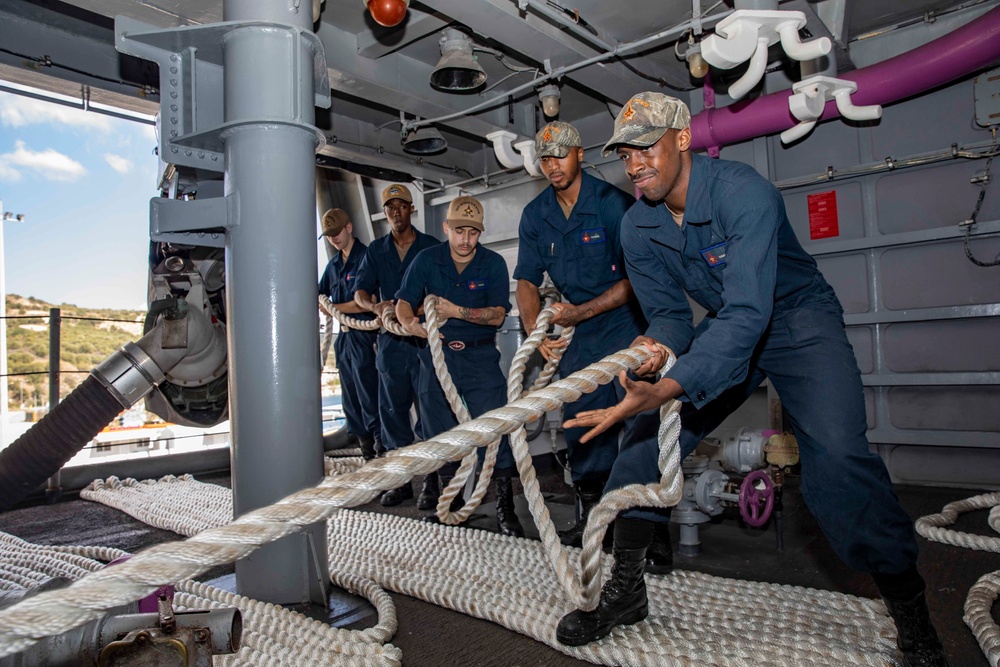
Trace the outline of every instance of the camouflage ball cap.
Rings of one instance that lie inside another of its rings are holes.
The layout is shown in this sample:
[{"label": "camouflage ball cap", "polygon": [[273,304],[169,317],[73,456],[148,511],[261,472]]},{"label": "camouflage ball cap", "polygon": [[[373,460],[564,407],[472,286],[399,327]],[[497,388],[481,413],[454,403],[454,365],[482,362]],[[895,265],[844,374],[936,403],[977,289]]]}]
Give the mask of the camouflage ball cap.
[{"label": "camouflage ball cap", "polygon": [[548,124],[536,134],[535,143],[536,158],[550,157],[563,158],[567,156],[572,149],[583,146],[579,134],[573,126],[564,122],[555,121]]},{"label": "camouflage ball cap", "polygon": [[643,92],[632,97],[617,115],[614,134],[602,149],[602,156],[606,157],[619,145],[632,145],[645,147],[653,145],[670,129],[682,130],[690,126],[690,112],[686,104],[679,99],[655,92]]},{"label": "camouflage ball cap", "polygon": [[469,196],[461,196],[454,199],[449,205],[445,221],[453,228],[472,227],[480,231],[484,231],[484,211],[481,203],[473,197]]}]

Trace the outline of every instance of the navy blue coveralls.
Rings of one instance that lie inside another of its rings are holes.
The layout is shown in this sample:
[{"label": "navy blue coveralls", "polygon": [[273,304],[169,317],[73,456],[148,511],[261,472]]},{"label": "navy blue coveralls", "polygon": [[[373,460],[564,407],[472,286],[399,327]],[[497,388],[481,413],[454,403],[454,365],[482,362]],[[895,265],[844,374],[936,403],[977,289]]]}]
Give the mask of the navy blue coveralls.
[{"label": "navy blue coveralls", "polygon": [[[519,255],[513,278],[541,286],[546,270],[564,299],[575,305],[579,305],[599,296],[619,281],[627,278],[619,235],[621,217],[636,200],[616,187],[583,172],[580,193],[568,219],[557,201],[554,188],[548,187],[525,207],[519,226]],[[629,347],[646,324],[636,302],[626,304],[577,324],[573,339],[560,363],[559,374],[565,377],[610,354]],[[567,450],[573,481],[606,479],[617,455],[619,429],[612,429],[585,444],[580,444],[578,439],[589,429],[571,428],[566,430]],[[600,387],[563,408],[564,420],[572,419],[578,412],[604,408],[617,404],[625,394],[618,382]]]},{"label": "navy blue coveralls", "polygon": [[[668,375],[683,387],[681,455],[686,456],[768,377],[786,408],[800,448],[803,497],[834,549],[846,564],[861,571],[896,575],[915,565],[917,550],[911,521],[900,506],[881,458],[870,452],[866,436],[867,422],[860,371],[845,332],[842,308],[834,292],[795,237],[778,190],[748,165],[694,155],[682,224],[679,228],[664,205],[639,200],[622,221],[622,240],[632,284],[650,324],[646,334],[675,351],[679,359]],[[658,480],[655,435],[658,418],[653,410],[637,417],[636,427],[626,435],[608,488]],[[709,312],[695,329],[685,293]],[[634,510],[636,517],[655,518]]]},{"label": "navy blue coveralls", "polygon": [[[506,263],[499,254],[480,245],[471,261],[459,275],[451,256],[449,244],[445,242],[420,253],[407,271],[397,297],[408,302],[415,312],[429,293],[446,299],[460,307],[479,308],[502,306],[508,313],[511,307],[509,274]],[[500,366],[500,354],[496,344],[497,326],[480,325],[452,317],[441,328],[446,365],[458,392],[473,418],[506,404],[506,382]],[[420,409],[424,422],[425,438],[430,438],[457,425],[457,421],[435,374],[429,347],[420,350]],[[508,441],[505,436],[501,442],[494,474],[497,478],[513,476],[517,472]],[[481,462],[485,454],[485,447],[478,450]]]},{"label": "navy blue coveralls", "polygon": [[[410,336],[401,337],[384,331],[379,335],[376,362],[378,374],[379,411],[383,445],[387,451],[411,444],[418,437],[422,437],[422,416],[418,416],[416,437],[410,425],[409,411],[418,393],[419,364],[418,351],[425,343]],[[372,243],[358,269],[354,289],[378,295],[381,301],[393,299],[400,286],[404,273],[420,251],[438,244],[436,239],[415,229],[416,238],[401,262],[390,233]]]},{"label": "navy blue coveralls", "polygon": [[[334,346],[336,363],[339,370],[342,389],[342,402],[349,434],[362,438],[381,438],[378,408],[378,386],[377,375],[372,373],[376,358],[375,345],[378,332],[348,329],[342,326]],[[354,287],[358,267],[366,253],[366,245],[355,239],[346,263],[339,250],[328,263],[319,283],[319,293],[328,296],[334,305],[353,301]],[[350,315],[359,320],[370,320],[374,317],[370,312]]]}]

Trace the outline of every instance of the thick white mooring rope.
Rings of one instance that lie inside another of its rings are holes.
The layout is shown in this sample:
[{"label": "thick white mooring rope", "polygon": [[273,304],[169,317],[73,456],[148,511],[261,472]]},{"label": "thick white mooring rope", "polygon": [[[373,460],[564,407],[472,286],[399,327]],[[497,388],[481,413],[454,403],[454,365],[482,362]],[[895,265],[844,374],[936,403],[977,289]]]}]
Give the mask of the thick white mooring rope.
[{"label": "thick white mooring rope", "polygon": [[[633,349],[611,356],[547,388],[521,397],[523,383],[509,385],[510,404],[434,438],[368,463],[360,471],[339,476],[246,515],[228,525],[207,530],[184,542],[151,547],[122,565],[90,575],[74,585],[71,596],[62,595],[58,601],[44,593],[16,605],[16,620],[10,610],[0,611],[0,655],[20,650],[39,637],[56,633],[100,615],[99,611],[145,594],[155,585],[188,578],[214,565],[241,558],[259,546],[333,514],[334,509],[365,503],[382,490],[396,487],[417,473],[429,473],[446,461],[474,456],[474,448],[496,440],[500,434],[513,433],[512,441],[528,499],[544,543],[528,543],[540,560],[549,562],[540,575],[524,578],[529,589],[505,601],[503,593],[491,595],[489,604],[505,610],[551,581],[550,567],[555,569],[569,598],[555,617],[550,604],[542,606],[550,635],[561,614],[575,607],[593,608],[598,600],[602,557],[600,550],[601,535],[620,510],[638,505],[663,507],[675,504],[680,494],[677,404],[665,406],[661,435],[674,442],[660,453],[665,485],[650,487],[635,486],[609,493],[590,516],[578,570],[559,543],[540,497],[521,425],[615,378],[620,370],[634,370],[649,357],[645,350]],[[695,664],[756,665],[763,659],[775,665],[830,664],[896,665],[892,642],[877,637],[886,633],[887,620],[879,604],[865,600],[866,617],[856,625],[870,630],[881,627],[875,638],[850,637],[841,649],[825,644],[817,650],[798,637],[787,646],[768,647],[766,659],[758,649],[732,646],[723,660],[716,652],[702,653],[703,634],[671,657],[657,653],[655,662],[644,660],[651,655],[648,638],[635,647],[624,648],[617,642],[600,642],[572,652],[604,663],[690,665]],[[538,326],[515,356],[515,364],[521,367],[543,338],[552,312],[541,313]],[[511,608],[505,626],[525,622],[525,610]],[[517,562],[514,554],[506,554],[490,567],[502,570]],[[675,622],[669,618],[646,625],[676,633]],[[725,635],[743,644],[748,636],[736,624],[737,631],[725,630]],[[703,612],[692,611],[684,623],[696,625]],[[832,635],[826,628],[818,633],[826,641]],[[474,560],[482,560],[482,550],[477,545]],[[634,628],[625,628],[615,633],[634,634]],[[459,579],[444,584],[462,588]],[[802,606],[816,607],[814,599]],[[433,313],[433,302],[424,309]],[[763,599],[774,598],[771,591]]]},{"label": "thick white mooring rope", "polygon": [[[396,632],[396,618],[391,599],[375,582],[356,575],[331,572],[332,583],[367,599],[377,608],[379,624],[364,631],[341,630],[275,605],[252,600],[199,582],[185,581],[175,585],[174,605],[176,610],[238,607],[243,615],[243,631],[241,647],[235,654],[216,657],[213,664],[228,667],[240,665],[279,665],[400,667],[402,655],[399,648],[387,643]],[[105,567],[106,562],[128,555],[125,551],[101,547],[53,546],[36,545],[0,532],[0,563],[28,574],[18,586],[17,571],[13,576],[0,569],[0,589],[24,593],[52,577],[64,577],[73,581]],[[173,500],[183,501],[196,493],[207,493],[214,498],[229,496],[229,507],[223,509],[211,503],[199,517],[192,513],[173,524],[185,531],[196,530],[198,526],[226,520],[231,510],[231,495],[228,489],[177,478],[168,477],[156,482],[135,483],[131,479],[119,484],[110,483],[101,487],[100,493],[113,496],[117,493],[148,498],[148,491],[163,483],[174,487],[167,495]],[[169,512],[162,509],[148,514],[162,526]]]},{"label": "thick white mooring rope", "polygon": [[[726,579],[680,570],[669,577],[648,576],[650,616],[643,624],[616,629],[608,639],[577,649],[562,646],[555,638],[555,627],[561,615],[574,607],[552,576],[540,543],[466,528],[430,524],[394,516],[344,510],[328,521],[328,544],[331,562],[354,575],[348,578],[334,571],[333,582],[367,597],[378,608],[379,625],[364,631],[337,631],[274,606],[245,599],[195,582],[181,582],[176,589],[199,597],[176,596],[177,605],[189,608],[237,606],[244,612],[245,646],[235,657],[217,659],[223,664],[284,665],[398,665],[398,648],[380,645],[390,640],[397,626],[391,601],[376,585],[505,626],[575,657],[599,664],[666,667],[715,665],[721,667],[823,665],[895,665],[891,626],[878,602],[823,591]],[[34,559],[40,554],[61,559],[77,558],[66,551],[105,561],[122,555],[118,550],[71,547],[39,547],[21,542]],[[185,494],[202,492],[197,481],[189,486],[168,478],[160,487],[166,505]],[[102,493],[136,494],[136,484],[103,487]],[[200,517],[199,523],[228,520],[224,507]],[[86,560],[68,574],[80,576],[98,565]],[[0,555],[10,558],[3,548],[0,534]]]},{"label": "thick white mooring rope", "polygon": [[[925,538],[954,546],[1000,553],[1000,538],[972,534],[946,528],[955,524],[959,514],[971,511],[989,509],[988,524],[995,531],[1000,533],[1000,491],[976,496],[947,504],[940,513],[919,518],[915,523],[916,531]],[[965,603],[963,619],[975,636],[991,667],[1000,667],[1000,627],[993,619],[991,610],[1000,594],[1000,570],[982,576],[970,589]]]},{"label": "thick white mooring rope", "polygon": [[[260,546],[299,531],[303,527],[328,518],[336,509],[364,504],[385,490],[396,488],[418,474],[428,474],[448,460],[458,460],[502,434],[507,434],[593,389],[615,379],[619,371],[637,369],[649,356],[645,350],[633,349],[617,353],[547,387],[424,442],[420,442],[370,462],[356,472],[325,479],[317,486],[294,493],[274,504],[249,513],[223,527],[209,529],[185,541],[152,546],[119,566],[93,573],[57,594],[41,593],[0,612],[0,657],[25,649],[39,638],[59,633],[100,616],[103,611],[146,595],[160,585],[190,579],[211,567],[241,559]],[[592,580],[586,584],[596,590],[601,582]]]}]

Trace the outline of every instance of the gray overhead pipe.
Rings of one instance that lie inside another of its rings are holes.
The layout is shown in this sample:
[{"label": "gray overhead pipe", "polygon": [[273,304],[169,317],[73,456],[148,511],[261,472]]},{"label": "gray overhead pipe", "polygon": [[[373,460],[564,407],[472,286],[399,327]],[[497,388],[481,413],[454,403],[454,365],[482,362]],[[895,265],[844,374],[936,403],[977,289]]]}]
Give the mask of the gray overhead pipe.
[{"label": "gray overhead pipe", "polygon": [[23,499],[63,466],[124,409],[130,408],[164,380],[167,373],[188,377],[205,377],[226,362],[226,342],[209,317],[198,308],[189,308],[182,298],[167,308],[153,329],[135,343],[127,343],[91,371],[91,375],[35,425],[0,453],[0,511]]}]

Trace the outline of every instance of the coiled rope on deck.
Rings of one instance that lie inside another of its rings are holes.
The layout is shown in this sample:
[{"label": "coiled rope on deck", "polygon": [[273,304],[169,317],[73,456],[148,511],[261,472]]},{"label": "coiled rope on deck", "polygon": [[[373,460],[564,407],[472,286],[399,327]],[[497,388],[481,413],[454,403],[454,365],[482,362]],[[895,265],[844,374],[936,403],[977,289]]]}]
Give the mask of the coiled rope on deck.
[{"label": "coiled rope on deck", "polygon": [[[1000,538],[973,534],[946,528],[955,524],[959,514],[971,511],[989,509],[988,524],[995,531],[1000,533],[1000,492],[992,492],[947,504],[940,513],[919,518],[915,523],[916,532],[927,539],[955,546],[978,550],[1000,553]],[[991,610],[1000,594],[1000,570],[982,576],[970,589],[965,602],[963,619],[975,636],[991,667],[1000,667],[1000,627],[993,619]]]},{"label": "coiled rope on deck", "polygon": [[[538,541],[504,537],[492,532],[435,525],[391,515],[349,511],[336,513],[328,522],[328,545],[331,562],[372,590],[365,594],[379,610],[379,626],[357,633],[321,627],[299,615],[190,582],[179,584],[176,590],[201,596],[189,606],[206,608],[205,598],[240,608],[244,613],[244,649],[222,665],[396,665],[399,657],[396,647],[377,645],[389,639],[396,627],[391,601],[368,581],[416,598],[502,625],[575,657],[597,663],[639,667],[757,667],[762,664],[780,667],[864,665],[886,667],[897,664],[890,623],[878,601],[797,587],[732,580],[694,572],[676,571],[671,577],[648,576],[650,616],[643,624],[615,629],[609,638],[580,648],[565,647],[555,640],[556,622],[571,606],[552,577]],[[122,554],[117,550],[84,547],[80,554],[106,562]],[[170,482],[161,488],[167,504],[181,493],[205,491]],[[101,493],[133,495],[135,486],[121,485]],[[29,545],[35,554],[80,547],[41,547]],[[227,514],[217,509],[210,513],[219,524],[228,520]],[[332,580],[339,585],[352,588],[335,570]],[[178,605],[190,605],[183,593],[175,598]],[[273,611],[281,616],[273,621],[260,617]],[[331,646],[331,642],[352,643],[350,649]]]},{"label": "coiled rope on deck", "polygon": [[[548,517],[533,477],[522,425],[614,379],[621,370],[635,370],[650,357],[645,349],[631,349],[610,356],[546,388],[521,397],[523,384],[511,382],[508,388],[512,402],[436,437],[368,463],[361,470],[328,480],[218,528],[210,529],[184,542],[151,547],[120,566],[89,575],[56,600],[45,592],[0,613],[0,656],[27,647],[38,637],[63,632],[67,618],[74,625],[94,618],[115,601],[136,599],[160,584],[185,579],[210,567],[243,557],[259,545],[277,539],[333,514],[336,509],[361,504],[419,474],[433,471],[446,460],[460,460],[501,435],[522,431],[511,438],[533,515]],[[502,590],[486,594],[489,599],[460,602],[472,594],[462,575],[446,578],[447,592],[430,591],[424,599],[441,604],[444,597],[451,608],[487,610],[486,617],[545,641],[576,656],[603,663],[689,666],[693,664],[754,665],[763,661],[781,666],[858,664],[883,666],[896,664],[891,643],[881,637],[886,620],[877,603],[859,600],[861,617],[843,628],[848,632],[842,636],[832,623],[813,624],[817,616],[834,613],[814,598],[819,592],[796,589],[802,599],[791,602],[803,618],[766,616],[781,628],[803,626],[826,641],[774,636],[765,652],[756,642],[745,644],[748,631],[739,621],[745,610],[725,621],[738,629],[708,632],[713,625],[695,611],[677,622],[668,615],[644,625],[641,639],[631,627],[616,630],[614,639],[571,650],[551,641],[557,619],[566,609],[543,604],[538,618],[530,617],[517,604],[532,590],[551,588],[551,573],[526,573],[528,590],[507,600]],[[661,449],[662,486],[632,486],[609,494],[591,514],[578,572],[569,561],[569,551],[560,547],[550,519],[539,524],[548,568],[555,569],[574,606],[592,608],[598,599],[601,566],[600,537],[618,510],[638,505],[661,506],[674,504],[680,492],[677,404],[664,406],[661,435],[673,443]],[[465,566],[481,567],[488,560],[488,572],[507,576],[505,565],[516,562],[524,566],[524,556],[508,551],[516,545],[536,552],[537,544],[483,533],[477,540],[498,541],[500,562],[490,558],[492,551],[478,552],[475,559],[429,563],[431,568]],[[514,357],[519,366],[544,337],[550,311]],[[699,575],[708,582],[705,604],[720,594],[718,581]],[[751,584],[761,589],[759,606],[770,604],[773,587]],[[686,625],[699,626],[706,635],[684,639]],[[362,551],[371,547],[372,531],[366,529]],[[486,574],[478,569],[467,576],[477,581]],[[380,556],[375,567],[382,568],[388,560]],[[733,594],[738,599],[748,595],[745,591]],[[395,589],[408,592],[406,582]],[[398,540],[382,539],[382,546]]]},{"label": "coiled rope on deck", "polygon": [[[28,648],[40,638],[59,633],[100,616],[106,610],[148,594],[158,586],[191,578],[210,568],[243,558],[260,546],[292,534],[309,525],[325,519],[340,508],[365,504],[383,491],[396,488],[418,474],[432,473],[446,461],[459,460],[502,434],[507,434],[597,387],[613,380],[621,370],[635,370],[650,357],[645,349],[630,349],[611,355],[566,378],[432,438],[372,461],[356,472],[325,479],[315,487],[293,493],[274,504],[246,514],[225,526],[209,529],[185,541],[152,546],[119,566],[90,574],[60,593],[41,593],[0,612],[0,657]],[[600,582],[591,581],[588,585],[596,589]]]},{"label": "coiled rope on deck", "polygon": [[[184,581],[175,585],[174,607],[179,611],[237,606],[243,614],[243,632],[240,650],[231,655],[215,656],[213,664],[228,667],[239,665],[282,665],[307,664],[311,667],[375,666],[382,667],[400,667],[402,655],[399,648],[387,643],[396,632],[397,621],[391,598],[370,579],[333,570],[331,577],[333,583],[370,601],[378,612],[379,621],[376,626],[362,631],[342,630],[273,604],[258,602],[200,582]],[[18,585],[17,576],[0,568],[0,590],[26,592],[54,576],[74,580],[103,569],[107,562],[130,555],[125,551],[103,547],[36,545],[0,532],[0,564],[20,563],[19,570],[29,575],[21,579],[25,585]],[[219,508],[213,506],[199,516],[190,515],[179,521],[179,527],[187,531],[202,523],[218,520]],[[100,488],[100,493],[116,493],[124,489],[133,494],[142,492],[133,479],[120,484],[109,483]],[[187,480],[198,487],[199,492],[211,492],[211,486]],[[158,481],[176,486],[177,479],[168,477]],[[141,487],[154,488],[157,482],[141,482]],[[175,499],[185,497],[175,489],[170,495]],[[219,495],[229,496],[229,490],[219,487]]]}]

